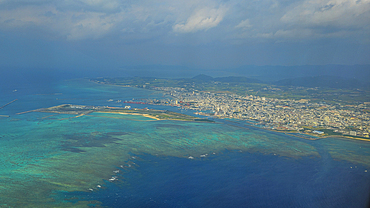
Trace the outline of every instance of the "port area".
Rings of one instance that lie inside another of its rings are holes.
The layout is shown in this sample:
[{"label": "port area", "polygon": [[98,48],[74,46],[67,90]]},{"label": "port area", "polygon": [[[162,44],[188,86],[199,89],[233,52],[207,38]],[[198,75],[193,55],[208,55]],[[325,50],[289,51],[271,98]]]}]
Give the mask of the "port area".
[{"label": "port area", "polygon": [[191,116],[170,111],[166,110],[157,110],[145,108],[144,109],[115,107],[103,106],[87,106],[83,105],[63,104],[64,105],[53,106],[53,107],[37,109],[35,110],[18,113],[19,114],[34,112],[56,113],[61,114],[72,114],[80,116],[86,115],[94,112],[101,113],[129,114],[130,115],[139,115],[151,118],[157,120],[173,120],[188,121],[203,122],[207,122],[211,123],[215,121],[206,119],[202,119],[197,117]]}]

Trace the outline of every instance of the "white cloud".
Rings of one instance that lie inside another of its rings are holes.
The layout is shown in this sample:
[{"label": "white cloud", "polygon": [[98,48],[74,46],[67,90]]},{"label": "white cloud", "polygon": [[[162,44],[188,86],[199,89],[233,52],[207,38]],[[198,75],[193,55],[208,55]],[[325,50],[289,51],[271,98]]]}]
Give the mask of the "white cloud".
[{"label": "white cloud", "polygon": [[307,0],[302,3],[289,11],[283,16],[281,17],[281,21],[285,23],[298,25],[303,26],[323,26],[346,27],[361,27],[369,24],[370,12],[370,0]]},{"label": "white cloud", "polygon": [[195,33],[199,38],[203,34],[198,32],[215,28],[211,34],[205,34],[199,40],[205,42],[236,39],[240,40],[257,39],[312,39],[330,37],[356,38],[370,36],[370,0],[266,0],[251,1],[231,0],[227,1],[221,0],[206,0],[202,1],[192,0],[159,0],[155,1],[147,0],[126,1],[120,0],[62,0],[58,1],[46,0],[0,0],[0,31],[12,31],[16,32],[33,31],[33,35],[47,36],[56,39],[65,39],[72,40],[104,38],[106,36],[122,37],[127,41],[141,36],[147,39],[155,38],[159,41],[172,42],[178,41],[177,33]]},{"label": "white cloud", "polygon": [[[291,41],[302,41],[332,38],[339,39],[351,39],[351,41],[366,41],[370,35],[370,0],[302,0],[284,4],[287,2],[280,1],[279,10],[274,10],[274,13],[267,14],[267,12],[258,12],[253,15],[248,15],[249,18],[238,23],[235,28],[240,30],[235,30],[235,37],[247,40],[254,38],[286,42]],[[251,29],[250,22],[245,20],[250,20],[255,23]]]},{"label": "white cloud", "polygon": [[48,31],[56,37],[63,37],[69,40],[75,40],[87,38],[94,39],[101,37],[113,28],[115,21],[119,20],[119,15],[114,15],[106,16],[98,12],[72,12],[68,11],[64,12],[58,11],[55,7],[47,6],[42,7],[35,7],[31,9],[29,7],[25,8],[21,8],[14,10],[5,10],[0,13],[0,28],[10,30],[17,28],[26,28],[34,27],[39,28],[43,31]]},{"label": "white cloud", "polygon": [[283,38],[300,39],[339,38],[350,38],[360,40],[370,35],[370,0],[304,0],[304,1],[297,3],[296,6],[291,7],[281,16],[279,26],[273,37],[279,39]]},{"label": "white cloud", "polygon": [[244,20],[243,20],[236,26],[235,27],[235,28],[239,28],[244,30],[247,29],[251,28],[253,26],[250,24],[250,20],[248,19]]},{"label": "white cloud", "polygon": [[114,25],[114,20],[112,20],[112,17],[101,17],[101,13],[95,13],[91,12],[86,15],[87,17],[81,19],[77,21],[71,22],[70,21],[68,25],[70,26],[69,31],[67,35],[67,39],[72,40],[76,40],[88,38],[96,39],[101,37],[110,31]]},{"label": "white cloud", "polygon": [[31,10],[27,8],[18,8],[20,9],[12,10],[4,10],[0,12],[0,22],[1,28],[12,28],[23,27],[31,24],[34,25],[41,25],[45,24],[48,20],[45,16],[41,15],[44,11],[44,7],[43,9],[39,8],[34,8]]},{"label": "white cloud", "polygon": [[100,6],[108,8],[112,8],[117,7],[119,6],[119,2],[118,2],[114,0],[80,0],[80,2],[84,2],[82,3],[92,6]]},{"label": "white cloud", "polygon": [[273,38],[274,36],[275,35],[271,32],[269,33],[259,33],[254,36],[254,37],[261,38]]},{"label": "white cloud", "polygon": [[290,38],[299,39],[313,37],[314,33],[312,30],[308,29],[294,29],[290,30],[277,30],[279,31],[275,32],[274,37],[281,38]]},{"label": "white cloud", "polygon": [[82,11],[80,10],[89,11],[97,11],[107,13],[112,13],[119,12],[124,2],[116,0],[64,0],[54,4],[57,5],[59,8],[67,10],[71,10]]},{"label": "white cloud", "polygon": [[223,19],[226,11],[226,7],[221,6],[217,9],[213,9],[205,8],[199,10],[195,12],[187,19],[186,23],[180,23],[173,26],[173,29],[175,32],[184,33],[194,32],[202,30],[207,30],[211,28],[216,27]]},{"label": "white cloud", "polygon": [[308,39],[312,39],[333,38],[338,38],[355,37],[357,36],[356,32],[350,31],[333,31],[324,33],[316,30],[314,29],[308,29],[305,28],[301,29],[281,29],[273,33],[274,32],[266,33],[259,33],[252,37],[258,38],[269,39],[275,40],[279,42],[283,41],[286,42],[299,41],[303,41]]}]

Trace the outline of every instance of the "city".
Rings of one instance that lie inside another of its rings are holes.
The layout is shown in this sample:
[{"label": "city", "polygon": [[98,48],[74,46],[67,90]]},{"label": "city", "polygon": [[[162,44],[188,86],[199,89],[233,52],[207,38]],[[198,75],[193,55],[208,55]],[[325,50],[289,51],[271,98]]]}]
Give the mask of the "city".
[{"label": "city", "polygon": [[289,130],[318,135],[346,135],[369,138],[370,128],[370,114],[365,111],[370,103],[365,102],[364,104],[343,106],[340,104],[335,105],[322,102],[320,103],[314,103],[307,99],[294,100],[292,99],[278,99],[249,95],[251,96],[240,96],[235,94],[217,93],[197,91],[189,91],[184,88],[166,87],[156,87],[151,89],[162,91],[173,98],[172,99],[162,100],[148,100],[149,103],[154,104],[181,106],[181,107],[198,111],[199,115],[213,116],[221,118],[233,118],[253,121],[257,121],[257,124],[273,130]]}]

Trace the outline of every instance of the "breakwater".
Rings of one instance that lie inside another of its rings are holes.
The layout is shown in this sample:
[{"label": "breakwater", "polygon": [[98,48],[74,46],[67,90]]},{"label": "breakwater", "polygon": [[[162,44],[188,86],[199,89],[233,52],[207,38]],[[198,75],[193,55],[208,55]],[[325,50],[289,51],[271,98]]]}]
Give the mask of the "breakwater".
[{"label": "breakwater", "polygon": [[16,99],[0,107],[0,109],[1,109],[9,105],[18,100],[19,99]]}]

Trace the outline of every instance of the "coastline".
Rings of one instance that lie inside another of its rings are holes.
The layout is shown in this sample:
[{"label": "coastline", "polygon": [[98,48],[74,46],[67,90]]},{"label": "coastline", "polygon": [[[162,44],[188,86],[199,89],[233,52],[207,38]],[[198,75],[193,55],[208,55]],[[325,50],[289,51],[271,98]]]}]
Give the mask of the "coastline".
[{"label": "coastline", "polygon": [[[370,142],[370,139],[361,138],[342,135],[322,135],[324,136],[315,135],[307,133],[298,132],[288,131],[277,130],[268,128],[265,128],[253,125],[249,122],[246,121],[246,125],[245,123],[244,125],[255,128],[268,131],[286,134],[287,135],[296,137],[308,140],[312,140],[313,141],[321,139],[330,138],[335,138],[350,139],[364,141]],[[219,117],[216,119],[225,120],[224,118],[219,118]],[[242,120],[238,119],[238,121],[244,121],[246,120]],[[228,120],[229,122],[233,122],[234,121]],[[300,134],[302,135],[297,135]]]},{"label": "coastline", "polygon": [[[319,136],[321,135],[315,135],[308,133],[296,132],[292,132],[281,130],[277,130],[266,128],[256,126],[249,122],[245,120],[238,119],[238,120],[248,122],[246,123],[250,123],[250,126],[261,129],[267,130],[269,131],[283,133],[288,135],[293,136],[304,139],[309,140],[315,140],[329,138],[335,138],[352,139],[361,141],[365,141],[370,142],[370,137],[369,139],[357,137],[355,137],[347,135],[325,135]],[[132,86],[122,85],[112,84],[104,82],[97,82],[93,80],[89,79],[89,81],[97,84],[108,85],[116,86],[120,87],[137,88]],[[212,116],[211,116],[212,117],[223,120],[226,119],[219,116],[216,117]],[[161,120],[162,119],[154,118],[155,119]],[[303,136],[298,135],[296,134],[300,134]],[[149,90],[151,89],[147,89],[145,90]],[[236,119],[238,118],[233,118]]]}]

